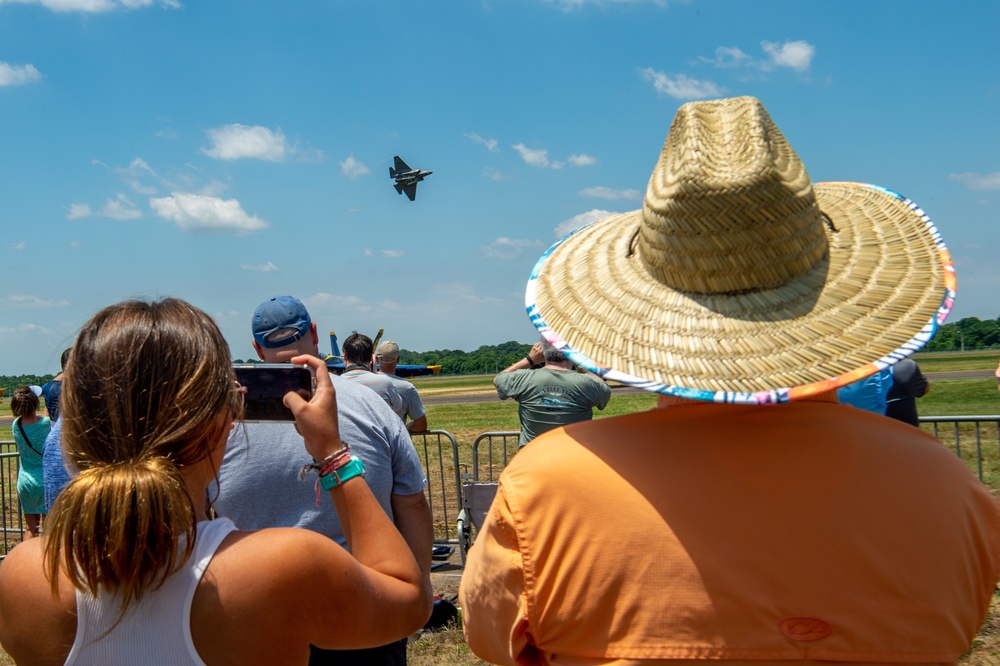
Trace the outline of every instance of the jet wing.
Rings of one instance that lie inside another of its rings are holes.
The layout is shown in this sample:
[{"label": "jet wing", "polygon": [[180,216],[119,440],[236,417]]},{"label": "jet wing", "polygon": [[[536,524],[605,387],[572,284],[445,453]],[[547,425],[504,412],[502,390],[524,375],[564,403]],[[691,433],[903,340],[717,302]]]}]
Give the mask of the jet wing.
[{"label": "jet wing", "polygon": [[[416,189],[417,187],[416,183],[411,183],[403,187],[403,191],[411,201],[415,200]],[[399,187],[397,184],[397,188]]]},{"label": "jet wing", "polygon": [[403,173],[411,171],[411,169],[399,156],[395,156],[394,159],[395,166],[395,170],[397,174]]}]

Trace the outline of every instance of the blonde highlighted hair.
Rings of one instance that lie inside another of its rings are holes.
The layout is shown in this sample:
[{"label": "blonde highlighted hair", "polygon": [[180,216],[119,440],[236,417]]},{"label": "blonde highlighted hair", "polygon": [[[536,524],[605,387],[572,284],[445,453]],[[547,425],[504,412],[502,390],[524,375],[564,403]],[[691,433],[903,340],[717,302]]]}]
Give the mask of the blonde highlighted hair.
[{"label": "blonde highlighted hair", "polygon": [[203,498],[190,498],[181,470],[206,458],[228,430],[230,419],[240,417],[240,399],[236,392],[228,345],[213,320],[204,312],[182,300],[169,298],[158,301],[127,301],[102,309],[82,328],[72,352],[72,362],[65,374],[61,395],[62,445],[66,457],[80,472],[61,492],[47,520],[46,569],[55,594],[61,571],[76,588],[95,595],[105,590],[121,595],[123,614],[129,603],[156,587],[191,555],[198,515],[194,502]]}]

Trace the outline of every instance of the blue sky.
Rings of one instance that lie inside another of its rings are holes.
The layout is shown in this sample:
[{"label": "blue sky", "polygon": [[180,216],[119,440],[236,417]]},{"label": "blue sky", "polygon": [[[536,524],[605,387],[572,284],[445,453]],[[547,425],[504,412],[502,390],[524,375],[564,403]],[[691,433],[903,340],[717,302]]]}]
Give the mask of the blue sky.
[{"label": "blue sky", "polygon": [[[54,372],[80,325],[97,309],[127,297],[179,296],[215,315],[237,359],[251,355],[249,321],[255,306],[273,294],[292,293],[307,303],[321,331],[374,333],[379,327],[406,349],[475,349],[481,345],[537,339],[523,309],[523,289],[536,258],[565,231],[609,213],[637,209],[675,111],[688,100],[750,94],[762,100],[816,181],[847,180],[881,184],[914,199],[935,220],[956,261],[959,297],[951,318],[999,316],[1000,265],[995,261],[1000,185],[1000,3],[872,2],[507,0],[419,2],[204,0],[0,0],[0,374]],[[392,189],[387,169],[396,153],[416,167],[433,170],[412,203]]]}]

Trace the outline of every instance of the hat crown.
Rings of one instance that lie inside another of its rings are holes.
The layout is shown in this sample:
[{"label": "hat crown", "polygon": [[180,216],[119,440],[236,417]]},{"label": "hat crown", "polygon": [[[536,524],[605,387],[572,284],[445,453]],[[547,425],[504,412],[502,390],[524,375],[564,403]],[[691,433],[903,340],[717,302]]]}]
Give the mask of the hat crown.
[{"label": "hat crown", "polygon": [[758,100],[750,97],[688,103],[678,110],[646,192],[637,244],[639,257],[652,277],[670,288],[692,293],[717,294],[750,292],[782,286],[816,265],[827,253],[826,232],[808,174],[799,158]]}]

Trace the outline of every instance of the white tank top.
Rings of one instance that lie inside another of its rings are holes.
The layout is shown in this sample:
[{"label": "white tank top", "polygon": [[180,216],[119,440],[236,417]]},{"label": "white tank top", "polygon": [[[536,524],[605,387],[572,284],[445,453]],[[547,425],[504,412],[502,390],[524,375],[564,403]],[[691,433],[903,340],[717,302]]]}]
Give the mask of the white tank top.
[{"label": "white tank top", "polygon": [[140,600],[132,603],[123,619],[105,636],[107,629],[115,623],[120,613],[120,602],[116,595],[93,596],[77,589],[76,596],[78,618],[75,641],[65,662],[66,666],[169,666],[189,665],[206,666],[194,647],[190,625],[191,605],[198,583],[220,544],[227,535],[236,529],[230,519],[198,522],[195,547],[189,560],[165,581],[160,588],[146,593]]}]

